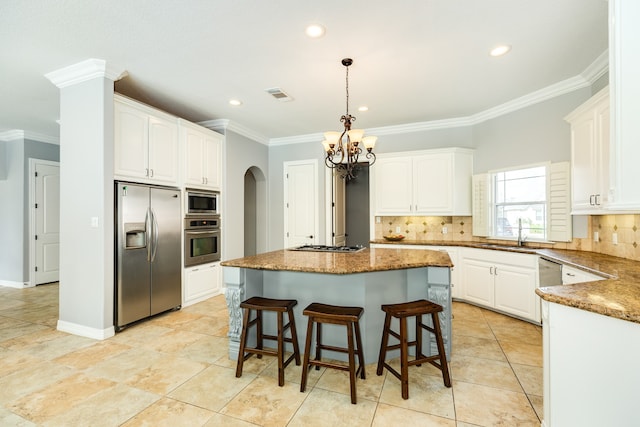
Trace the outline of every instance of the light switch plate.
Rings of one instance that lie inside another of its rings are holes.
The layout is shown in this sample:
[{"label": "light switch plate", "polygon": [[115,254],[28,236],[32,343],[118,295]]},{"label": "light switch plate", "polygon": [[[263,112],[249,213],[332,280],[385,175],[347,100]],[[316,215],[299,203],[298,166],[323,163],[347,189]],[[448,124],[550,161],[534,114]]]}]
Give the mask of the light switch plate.
[{"label": "light switch plate", "polygon": [[613,245],[617,245],[618,243],[618,236],[616,232],[612,233],[612,243]]},{"label": "light switch plate", "polygon": [[94,228],[98,228],[99,226],[99,218],[97,217],[91,217],[91,227]]},{"label": "light switch plate", "polygon": [[593,235],[593,239],[595,243],[599,242],[599,233],[598,231],[594,231]]}]

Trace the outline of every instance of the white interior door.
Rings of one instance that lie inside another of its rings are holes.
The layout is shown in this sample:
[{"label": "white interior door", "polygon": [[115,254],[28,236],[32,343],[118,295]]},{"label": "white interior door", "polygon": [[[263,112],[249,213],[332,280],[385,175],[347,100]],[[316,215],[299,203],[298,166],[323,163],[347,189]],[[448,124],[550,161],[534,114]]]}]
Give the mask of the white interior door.
[{"label": "white interior door", "polygon": [[344,246],[346,243],[346,211],[345,198],[346,180],[340,177],[334,168],[333,177],[333,192],[332,209],[333,225],[332,223],[333,230],[332,235],[333,241],[333,245],[338,246]]},{"label": "white interior door", "polygon": [[284,162],[284,196],[285,207],[284,211],[285,227],[285,248],[293,247],[308,244],[316,244],[318,240],[318,219],[317,202],[318,198],[317,177],[317,160],[308,160],[297,162]]},{"label": "white interior door", "polygon": [[60,189],[59,166],[48,163],[35,163],[35,179],[34,194],[35,204],[33,205],[35,221],[35,252],[34,285],[59,281],[59,243],[60,203]]}]

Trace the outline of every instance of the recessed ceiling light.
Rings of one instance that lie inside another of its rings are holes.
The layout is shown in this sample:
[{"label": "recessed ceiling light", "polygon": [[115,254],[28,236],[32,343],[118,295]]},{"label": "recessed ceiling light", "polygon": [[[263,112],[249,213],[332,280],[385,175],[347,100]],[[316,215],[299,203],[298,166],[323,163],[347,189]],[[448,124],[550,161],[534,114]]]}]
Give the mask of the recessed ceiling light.
[{"label": "recessed ceiling light", "polygon": [[501,45],[494,47],[490,52],[490,56],[496,57],[501,56],[507,53],[511,50],[511,46],[507,45]]},{"label": "recessed ceiling light", "polygon": [[229,104],[233,106],[238,106],[242,105],[242,102],[239,100],[235,99],[231,99],[230,101],[229,99]]},{"label": "recessed ceiling light", "polygon": [[312,24],[308,26],[307,25],[305,32],[308,37],[313,38],[318,38],[322,37],[325,33],[326,30],[325,27],[319,24]]},{"label": "recessed ceiling light", "polygon": [[358,108],[358,111],[363,112],[367,111],[370,109],[366,106],[362,106]]}]

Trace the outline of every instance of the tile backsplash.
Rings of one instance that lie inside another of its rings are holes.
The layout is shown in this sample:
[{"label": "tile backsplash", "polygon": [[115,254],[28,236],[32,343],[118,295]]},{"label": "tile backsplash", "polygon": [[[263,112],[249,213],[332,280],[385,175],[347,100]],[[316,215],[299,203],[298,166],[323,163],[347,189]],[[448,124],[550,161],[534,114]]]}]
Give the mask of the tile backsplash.
[{"label": "tile backsplash", "polygon": [[[563,249],[591,251],[640,261],[640,214],[630,214],[626,215],[600,215],[587,217],[587,238],[574,238],[572,242],[563,242],[544,244],[529,243],[530,246]],[[489,239],[472,236],[472,217],[468,216],[459,217],[455,216],[429,217],[421,216],[401,216],[396,217],[380,217],[380,223],[375,223],[375,239],[382,239],[384,235],[396,233],[398,228],[407,240],[418,241],[485,242]],[[594,232],[598,232],[598,239],[594,241]],[[617,241],[614,245],[614,235]]]}]

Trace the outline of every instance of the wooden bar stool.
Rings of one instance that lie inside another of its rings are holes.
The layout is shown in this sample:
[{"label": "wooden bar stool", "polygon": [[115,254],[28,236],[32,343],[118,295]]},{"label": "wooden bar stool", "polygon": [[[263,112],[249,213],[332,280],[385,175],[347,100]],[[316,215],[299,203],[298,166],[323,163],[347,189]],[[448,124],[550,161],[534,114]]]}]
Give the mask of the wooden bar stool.
[{"label": "wooden bar stool", "polygon": [[[388,369],[395,376],[401,380],[402,394],[402,399],[408,399],[408,367],[415,365],[419,366],[423,363],[427,362],[441,370],[445,387],[451,387],[451,383],[438,315],[444,309],[439,305],[423,299],[405,303],[382,305],[381,309],[386,313],[376,375],[382,375],[383,367]],[[422,328],[434,334],[436,339],[438,354],[426,357],[422,352]],[[400,349],[401,374],[392,368],[385,360],[387,351]],[[415,332],[416,339],[408,342],[407,317],[416,317]],[[400,330],[399,334],[391,329],[390,324],[393,316],[399,320]],[[422,323],[422,315],[432,315],[433,328]],[[416,347],[415,360],[408,360],[408,349],[411,345]],[[401,341],[397,344],[389,345],[389,334]]]},{"label": "wooden bar stool", "polygon": [[[303,314],[308,316],[308,322],[300,391],[305,392],[308,370],[311,366],[331,368],[348,371],[350,378],[351,404],[356,404],[356,378],[359,374],[362,379],[365,379],[365,371],[359,320],[365,309],[358,307],[352,307],[336,306],[317,303],[312,303],[304,309]],[[341,325],[347,326],[347,347],[338,347],[322,344],[322,323]],[[336,363],[321,361],[321,350],[329,350],[348,354],[348,366]],[[310,351],[314,324],[316,324],[316,337],[315,358],[310,361]],[[356,370],[355,357],[357,353],[358,366]],[[354,343],[354,331],[355,333],[355,346]]]},{"label": "wooden bar stool", "polygon": [[[284,386],[284,370],[294,358],[297,366],[301,363],[294,317],[293,308],[297,304],[297,300],[283,300],[258,297],[252,297],[240,303],[240,306],[244,310],[243,323],[236,372],[236,377],[241,377],[244,361],[255,354],[260,358],[264,355],[276,356],[278,360],[278,386]],[[277,335],[268,335],[263,333],[262,311],[275,312],[277,317]],[[247,347],[248,335],[248,328],[257,325],[257,338],[255,347]],[[293,343],[293,354],[285,361],[284,342]],[[263,343],[265,339],[277,341],[277,350],[263,348]],[[251,310],[256,311],[256,318],[249,322]],[[286,329],[290,329],[291,338],[283,337]],[[284,324],[283,315],[286,311],[289,323]]]}]

